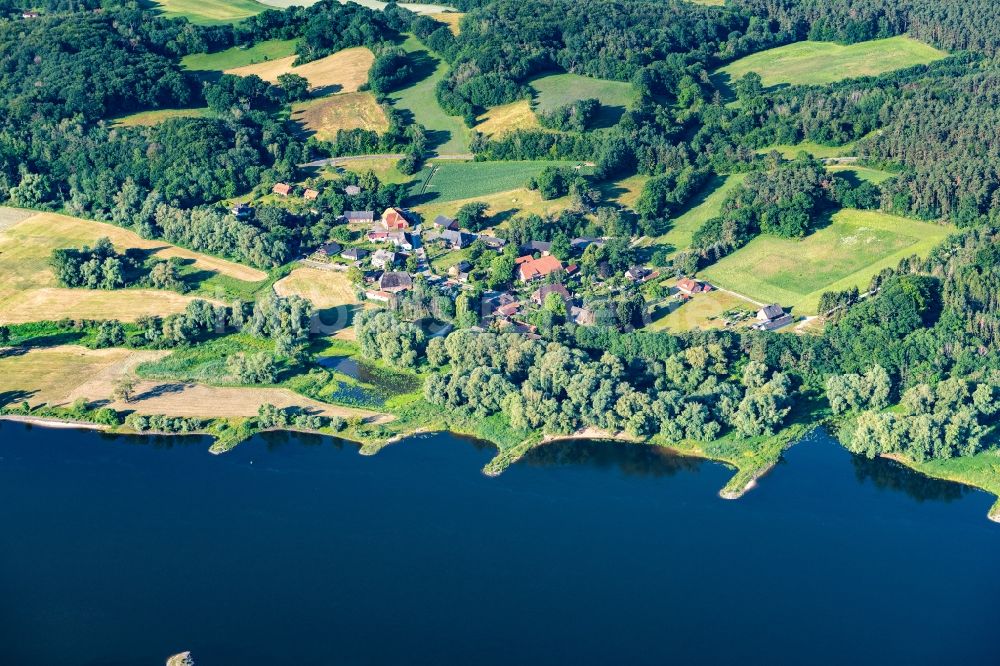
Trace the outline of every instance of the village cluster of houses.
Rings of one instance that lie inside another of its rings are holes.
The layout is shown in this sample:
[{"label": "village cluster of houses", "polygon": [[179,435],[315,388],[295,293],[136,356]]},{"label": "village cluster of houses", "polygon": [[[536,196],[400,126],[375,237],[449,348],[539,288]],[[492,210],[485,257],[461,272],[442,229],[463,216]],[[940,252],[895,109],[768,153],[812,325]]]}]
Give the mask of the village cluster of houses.
[{"label": "village cluster of houses", "polygon": [[[463,259],[449,268],[447,276],[433,275],[420,242],[433,243],[452,251],[463,250],[479,240],[487,248],[499,252],[505,248],[507,240],[490,234],[477,234],[462,230],[456,220],[440,215],[418,232],[412,225],[406,211],[392,206],[378,215],[373,211],[345,211],[341,217],[346,224],[367,225],[366,241],[383,247],[372,250],[361,247],[345,247],[335,241],[325,243],[317,249],[316,254],[327,259],[338,257],[359,266],[367,260],[372,270],[366,275],[366,295],[371,300],[389,302],[397,295],[413,288],[414,276],[398,267],[406,264],[411,255],[416,251],[421,272],[443,293],[454,296],[470,278],[472,265]],[[555,281],[554,276],[570,278],[579,270],[576,264],[563,262],[551,254],[551,242],[532,240],[519,245],[514,277],[523,288],[503,292],[491,291],[484,294],[481,313],[485,321],[500,321],[527,335],[535,335],[534,327],[524,321],[523,314],[533,306],[541,307],[552,293],[564,300],[567,318],[580,326],[597,324],[597,313],[583,304],[562,281]],[[793,317],[776,303],[759,309],[751,328],[771,332],[792,323]],[[683,276],[677,282],[672,297],[682,302],[713,290],[712,284]],[[628,268],[623,277],[638,286],[661,277],[658,271],[639,265]],[[581,253],[591,244],[604,244],[602,238],[574,238],[570,244],[574,252]],[[253,216],[253,208],[247,204],[237,204],[231,211],[239,219],[247,219]],[[273,194],[284,197],[293,196],[293,186],[279,182],[273,188]],[[304,200],[313,201],[319,197],[319,190],[308,188],[301,193]],[[345,195],[360,194],[360,188],[352,185],[345,188]],[[533,283],[541,285],[529,293],[525,287]]]}]

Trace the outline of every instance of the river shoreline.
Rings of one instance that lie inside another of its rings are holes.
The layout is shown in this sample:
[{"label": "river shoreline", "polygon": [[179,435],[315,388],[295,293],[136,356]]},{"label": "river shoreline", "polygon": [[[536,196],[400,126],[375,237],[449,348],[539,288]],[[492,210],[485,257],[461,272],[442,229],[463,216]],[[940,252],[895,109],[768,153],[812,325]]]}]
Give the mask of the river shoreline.
[{"label": "river shoreline", "polygon": [[[739,487],[729,487],[745,472],[729,460],[713,457],[698,449],[684,449],[657,443],[620,432],[615,433],[592,427],[588,427],[569,434],[547,434],[538,439],[531,438],[511,448],[501,449],[496,443],[482,439],[497,447],[497,455],[486,464],[482,471],[486,476],[497,477],[511,465],[517,462],[532,448],[555,442],[581,440],[614,442],[658,447],[677,455],[716,462],[738,470],[729,483],[718,492],[719,497],[726,500],[737,500],[756,487],[759,480],[773,469],[776,461],[749,472],[748,480]],[[170,436],[199,435],[216,437],[215,433],[205,430],[182,433],[145,431],[141,432],[122,431],[103,424],[64,418],[9,414],[0,414],[0,420],[56,430],[85,430],[126,435],[151,436]],[[404,433],[398,433],[383,441],[367,442],[320,430],[291,427],[254,430],[250,436],[265,432],[290,432],[339,438],[359,445],[359,455],[372,456],[387,446],[417,435],[439,432],[444,432],[483,439],[476,434],[448,428],[436,428],[419,427]],[[961,484],[994,495],[991,491],[966,480],[929,474],[899,454],[881,454],[882,458],[891,460],[912,471],[928,477]],[[987,513],[987,519],[1000,525],[1000,496]],[[213,445],[208,451],[214,455],[221,455],[234,447],[218,449]]]}]

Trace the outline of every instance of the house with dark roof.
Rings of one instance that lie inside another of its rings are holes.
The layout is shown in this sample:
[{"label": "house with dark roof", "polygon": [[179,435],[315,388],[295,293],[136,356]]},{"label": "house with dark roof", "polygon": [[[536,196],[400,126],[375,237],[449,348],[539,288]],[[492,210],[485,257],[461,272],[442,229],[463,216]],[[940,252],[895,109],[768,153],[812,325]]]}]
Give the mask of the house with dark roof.
[{"label": "house with dark roof", "polygon": [[379,290],[391,294],[401,292],[412,288],[413,284],[411,276],[408,273],[399,271],[387,271],[381,275],[378,282]]},{"label": "house with dark roof", "polygon": [[342,258],[352,261],[359,261],[365,258],[370,253],[367,249],[353,247],[345,250],[340,254]]},{"label": "house with dark roof", "polygon": [[640,282],[645,280],[652,274],[652,270],[642,266],[634,266],[627,271],[624,276],[628,279],[636,282]]},{"label": "house with dark roof", "polygon": [[568,303],[572,299],[572,295],[564,285],[557,283],[544,285],[531,294],[531,301],[540,306],[544,304],[549,294],[557,294],[563,298],[564,302]]},{"label": "house with dark roof", "polygon": [[502,251],[507,242],[505,239],[494,236],[484,234],[479,236],[479,240],[488,248],[497,251]]},{"label": "house with dark roof", "polygon": [[442,231],[449,230],[457,231],[459,228],[457,221],[443,215],[437,215],[432,223],[435,228]]},{"label": "house with dark roof", "polygon": [[790,314],[786,313],[780,305],[774,304],[766,306],[758,311],[756,317],[757,322],[752,325],[753,329],[764,331],[772,331],[792,323],[793,318]]},{"label": "house with dark roof", "polygon": [[284,183],[277,183],[272,187],[272,192],[280,196],[286,197],[290,195],[292,190],[292,186],[288,184]]},{"label": "house with dark roof", "polygon": [[470,277],[470,272],[472,268],[472,264],[468,261],[462,260],[448,269],[448,275],[452,278],[460,282],[467,282]]},{"label": "house with dark roof", "polygon": [[345,211],[343,215],[346,222],[351,223],[370,223],[374,221],[375,215],[373,211]]},{"label": "house with dark roof", "polygon": [[320,246],[317,250],[317,254],[326,257],[331,257],[340,254],[342,251],[342,246],[338,243],[334,241],[330,241]]},{"label": "house with dark roof", "polygon": [[518,258],[515,262],[516,268],[515,268],[518,279],[523,282],[528,282],[537,279],[544,278],[558,271],[563,270],[563,265],[558,259],[550,255],[546,255],[536,259],[529,255]]},{"label": "house with dark roof", "polygon": [[548,255],[550,252],[552,243],[548,242],[531,240],[526,242],[519,247],[519,253],[522,255],[529,255],[537,253],[543,255]]},{"label": "house with dark roof", "polygon": [[472,244],[476,239],[476,235],[456,230],[446,229],[439,234],[438,240],[447,246],[452,249],[462,249]]}]

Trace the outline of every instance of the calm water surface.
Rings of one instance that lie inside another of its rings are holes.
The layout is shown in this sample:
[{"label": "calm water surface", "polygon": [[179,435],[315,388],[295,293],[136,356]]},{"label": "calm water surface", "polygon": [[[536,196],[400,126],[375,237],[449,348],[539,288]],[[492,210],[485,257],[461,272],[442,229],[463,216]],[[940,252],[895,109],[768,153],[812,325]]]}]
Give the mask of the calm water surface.
[{"label": "calm water surface", "polygon": [[205,438],[128,438],[0,423],[0,661],[10,665],[161,666],[169,654],[191,649],[198,666],[241,664],[680,664],[693,663],[808,664],[1000,664],[1000,635],[996,631],[1000,588],[1000,527],[984,518],[992,499],[982,493],[924,479],[889,463],[857,460],[822,433],[799,445],[747,498],[728,503],[715,495],[730,473],[722,466],[679,458],[646,447],[580,442],[542,448],[495,480],[479,474],[493,451],[484,445],[446,434],[413,438],[366,459],[353,445],[326,438],[280,435],[259,437],[222,456],[210,456]]}]

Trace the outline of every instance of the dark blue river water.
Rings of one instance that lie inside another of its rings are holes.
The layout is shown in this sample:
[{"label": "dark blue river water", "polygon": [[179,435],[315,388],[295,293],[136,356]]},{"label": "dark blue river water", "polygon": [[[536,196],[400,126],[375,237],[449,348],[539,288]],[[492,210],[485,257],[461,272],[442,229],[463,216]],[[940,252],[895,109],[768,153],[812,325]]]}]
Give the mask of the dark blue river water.
[{"label": "dark blue river water", "polygon": [[648,447],[576,442],[542,448],[495,480],[479,473],[492,449],[445,433],[403,441],[368,459],[354,445],[326,438],[283,435],[259,437],[222,456],[209,455],[205,438],[128,438],[0,424],[0,661],[3,665],[116,666],[162,665],[169,654],[190,649],[198,666],[360,664],[1000,664],[1000,526],[987,521],[988,495],[919,477],[890,463],[857,460],[820,432],[789,451],[786,460],[741,501],[723,501],[716,495],[730,473],[719,465],[670,456]]}]

